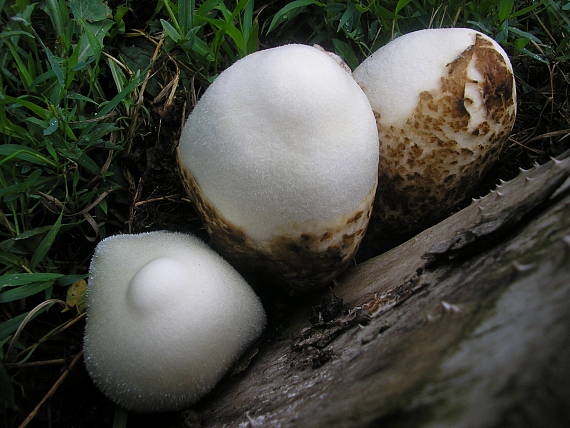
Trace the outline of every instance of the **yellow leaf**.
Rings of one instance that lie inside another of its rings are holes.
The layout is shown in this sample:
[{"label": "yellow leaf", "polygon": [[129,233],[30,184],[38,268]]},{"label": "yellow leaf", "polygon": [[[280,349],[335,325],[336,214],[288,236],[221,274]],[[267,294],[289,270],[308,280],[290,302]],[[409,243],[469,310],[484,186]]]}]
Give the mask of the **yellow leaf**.
[{"label": "yellow leaf", "polygon": [[68,308],[75,307],[79,313],[84,312],[85,306],[85,296],[87,288],[87,282],[83,279],[75,282],[68,287],[66,299],[66,303]]}]

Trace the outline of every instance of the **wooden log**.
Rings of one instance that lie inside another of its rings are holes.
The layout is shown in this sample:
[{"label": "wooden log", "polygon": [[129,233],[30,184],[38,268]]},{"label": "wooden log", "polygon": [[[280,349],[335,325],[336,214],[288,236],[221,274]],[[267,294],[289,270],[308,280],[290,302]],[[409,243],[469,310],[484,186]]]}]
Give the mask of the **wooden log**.
[{"label": "wooden log", "polygon": [[355,267],[340,280],[334,289],[309,299],[298,300],[280,328],[274,329],[248,361],[248,368],[224,380],[208,398],[186,414],[185,426],[231,427],[364,427],[368,426],[427,427],[570,426],[570,155],[566,155],[519,175],[461,211],[396,248]]}]

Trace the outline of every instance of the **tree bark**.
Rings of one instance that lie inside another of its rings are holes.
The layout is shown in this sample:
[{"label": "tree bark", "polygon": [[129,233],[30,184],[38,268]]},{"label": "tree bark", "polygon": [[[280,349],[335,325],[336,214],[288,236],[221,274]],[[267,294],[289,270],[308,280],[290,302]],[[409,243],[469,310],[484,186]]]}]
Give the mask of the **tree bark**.
[{"label": "tree bark", "polygon": [[208,398],[186,414],[186,426],[347,427],[386,426],[409,427],[439,427],[570,426],[570,158],[569,154],[523,173],[449,218],[390,251],[352,268],[331,290],[297,304],[281,328],[257,347],[257,355],[250,354],[246,370],[225,379]]}]

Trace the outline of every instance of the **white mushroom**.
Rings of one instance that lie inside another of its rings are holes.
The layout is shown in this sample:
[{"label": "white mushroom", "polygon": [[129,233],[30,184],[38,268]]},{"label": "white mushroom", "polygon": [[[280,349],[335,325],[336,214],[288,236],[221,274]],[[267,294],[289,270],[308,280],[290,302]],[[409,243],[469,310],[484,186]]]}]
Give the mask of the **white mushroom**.
[{"label": "white mushroom", "polygon": [[446,216],[454,206],[467,197],[496,159],[514,124],[516,112],[516,93],[512,67],[506,53],[494,40],[472,29],[454,28],[422,30],[399,37],[378,50],[355,70],[353,75],[368,97],[376,117],[381,145],[380,174],[377,202],[374,217],[374,226],[389,234],[412,234]]},{"label": "white mushroom", "polygon": [[223,72],[206,91],[190,115],[180,138],[179,161],[184,180],[204,219],[215,243],[226,256],[244,266],[272,273],[273,282],[286,282],[290,292],[303,291],[329,282],[348,265],[366,229],[377,183],[378,149],[376,124],[367,98],[346,70],[330,55],[316,48],[302,45],[288,45],[254,53],[242,59]]},{"label": "white mushroom", "polygon": [[229,264],[195,237],[178,233],[152,232],[136,235],[120,235],[107,238],[98,244],[91,264],[87,301],[87,320],[84,345],[86,366],[94,382],[108,397],[128,409],[145,412],[174,410],[190,405],[210,391],[246,347],[260,335],[265,324],[265,313],[259,300],[246,282]]}]

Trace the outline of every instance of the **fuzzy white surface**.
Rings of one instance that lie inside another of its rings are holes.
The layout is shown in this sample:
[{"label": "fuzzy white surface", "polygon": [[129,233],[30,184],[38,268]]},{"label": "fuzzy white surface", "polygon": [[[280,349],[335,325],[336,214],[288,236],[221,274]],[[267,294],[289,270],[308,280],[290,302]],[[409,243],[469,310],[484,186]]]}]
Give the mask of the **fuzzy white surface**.
[{"label": "fuzzy white surface", "polygon": [[151,232],[146,234],[113,236],[100,242],[96,249],[91,265],[87,301],[88,305],[85,338],[85,364],[96,385],[110,398],[126,408],[138,411],[163,411],[181,408],[194,402],[211,390],[247,345],[260,335],[265,324],[265,314],[259,299],[241,276],[225,261],[197,238],[184,234],[164,232]]},{"label": "fuzzy white surface", "polygon": [[[446,65],[454,61],[461,53],[475,42],[475,35],[479,34],[492,42],[510,67],[510,62],[506,53],[494,40],[472,29],[460,28],[447,28],[445,29],[429,29],[412,32],[397,38],[379,49],[363,62],[353,73],[355,80],[364,88],[373,109],[381,115],[382,123],[386,125],[394,124],[401,125],[413,112],[419,100],[419,94],[423,91],[440,91],[441,78],[444,74]],[[467,95],[480,104],[480,95],[467,87]],[[477,78],[478,72],[471,65],[468,71],[470,77]],[[477,115],[477,108],[473,108],[473,113]]]},{"label": "fuzzy white surface", "polygon": [[281,234],[303,232],[308,224],[333,222],[345,215],[349,215],[374,187],[377,181],[378,145],[375,120],[368,100],[351,76],[329,55],[315,48],[303,45],[287,45],[254,53],[242,59],[223,72],[207,90],[189,117],[181,135],[179,148],[181,160],[192,173],[206,197],[229,221],[242,228],[253,238],[262,241]]}]

